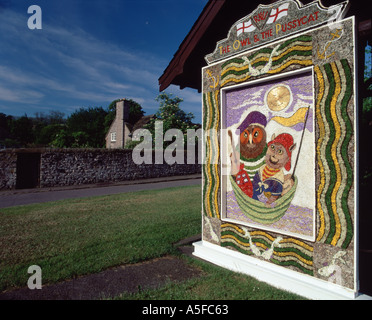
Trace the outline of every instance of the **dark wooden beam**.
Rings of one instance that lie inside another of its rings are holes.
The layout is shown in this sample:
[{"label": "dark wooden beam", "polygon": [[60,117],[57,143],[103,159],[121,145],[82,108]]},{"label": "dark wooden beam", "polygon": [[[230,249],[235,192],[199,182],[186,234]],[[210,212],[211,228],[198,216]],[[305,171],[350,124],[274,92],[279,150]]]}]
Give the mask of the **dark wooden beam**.
[{"label": "dark wooden beam", "polygon": [[[186,87],[193,88],[201,92],[201,68],[206,65],[204,58],[207,54],[212,52],[215,48],[217,41],[226,38],[229,29],[235,22],[254,11],[260,3],[267,4],[275,2],[274,0],[251,0],[247,1],[235,0],[209,0],[199,17],[179,47],[173,58],[159,79],[159,90],[162,91],[172,84],[177,85],[182,89]],[[355,1],[350,1],[350,5],[346,16],[355,16],[359,41],[360,39],[368,37],[371,33],[371,20],[369,10],[360,10],[360,5]],[[329,7],[340,2],[340,0],[321,0],[324,6]],[[305,5],[314,0],[302,0],[301,2]],[[363,50],[359,42],[358,47],[358,51]]]},{"label": "dark wooden beam", "polygon": [[225,0],[220,0],[218,1],[209,1],[203,10],[203,11],[193,26],[190,32],[181,44],[178,50],[175,54],[173,59],[165,70],[163,74],[159,79],[160,91],[162,91],[166,89],[178,75],[182,74],[184,70],[184,66],[186,61],[189,57],[217,14],[225,3]]}]

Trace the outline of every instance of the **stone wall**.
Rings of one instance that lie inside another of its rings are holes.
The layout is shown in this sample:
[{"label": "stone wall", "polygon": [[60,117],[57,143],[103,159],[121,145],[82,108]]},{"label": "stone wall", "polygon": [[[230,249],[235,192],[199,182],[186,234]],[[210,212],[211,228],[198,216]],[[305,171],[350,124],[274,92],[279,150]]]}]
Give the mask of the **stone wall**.
[{"label": "stone wall", "polygon": [[17,157],[16,153],[12,152],[8,152],[0,151],[0,190],[3,189],[11,189],[15,187],[16,183],[16,171]]},{"label": "stone wall", "polygon": [[145,164],[137,165],[132,161],[132,150],[115,149],[113,150],[101,149],[22,149],[20,150],[8,150],[0,151],[0,189],[15,189],[17,178],[17,156],[21,153],[40,153],[40,168],[39,185],[41,188],[48,187],[65,186],[89,184],[116,182],[132,180],[201,173],[201,164],[187,164],[187,155],[185,152],[185,164]]}]

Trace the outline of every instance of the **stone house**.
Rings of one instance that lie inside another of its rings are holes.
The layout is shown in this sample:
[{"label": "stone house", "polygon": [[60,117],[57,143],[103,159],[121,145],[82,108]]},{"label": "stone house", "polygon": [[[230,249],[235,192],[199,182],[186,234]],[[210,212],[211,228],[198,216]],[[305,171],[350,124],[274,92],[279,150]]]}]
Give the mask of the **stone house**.
[{"label": "stone house", "polygon": [[132,133],[136,130],[142,127],[147,124],[154,115],[149,115],[143,117],[134,124],[128,123],[129,117],[129,111],[130,105],[129,101],[125,99],[120,99],[116,104],[116,116],[109,129],[106,135],[105,142],[106,140],[106,148],[111,149],[124,148],[128,142],[132,140]]}]

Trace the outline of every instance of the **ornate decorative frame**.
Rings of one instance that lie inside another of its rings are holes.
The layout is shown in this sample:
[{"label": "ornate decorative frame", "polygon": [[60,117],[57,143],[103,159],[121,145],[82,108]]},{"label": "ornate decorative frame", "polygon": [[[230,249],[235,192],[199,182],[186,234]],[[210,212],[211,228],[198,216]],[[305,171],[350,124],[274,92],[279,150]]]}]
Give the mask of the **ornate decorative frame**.
[{"label": "ornate decorative frame", "polygon": [[[202,69],[202,83],[203,127],[204,131],[214,130],[217,134],[206,136],[203,145],[204,151],[202,194],[203,236],[201,243],[210,244],[260,260],[266,265],[273,264],[296,273],[309,276],[336,288],[341,288],[356,294],[358,290],[358,246],[357,157],[357,121],[355,79],[355,19],[351,17],[311,28],[229,56],[225,59],[218,58]],[[314,131],[315,137],[314,154],[315,206],[314,237],[309,239],[277,231],[273,229],[226,219],[225,216],[226,204],[225,200],[227,176],[223,175],[223,152],[227,134],[224,128],[224,108],[223,101],[225,92],[237,86],[251,86],[268,81],[274,76],[278,79],[287,75],[301,74],[305,70],[311,70],[314,84]]]}]

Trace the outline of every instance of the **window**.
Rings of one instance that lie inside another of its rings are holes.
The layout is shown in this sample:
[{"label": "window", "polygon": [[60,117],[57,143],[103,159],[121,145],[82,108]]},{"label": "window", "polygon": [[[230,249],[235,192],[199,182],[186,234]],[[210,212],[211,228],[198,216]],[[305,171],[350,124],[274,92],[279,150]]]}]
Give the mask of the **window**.
[{"label": "window", "polygon": [[112,132],[111,135],[111,142],[116,142],[116,132]]}]

